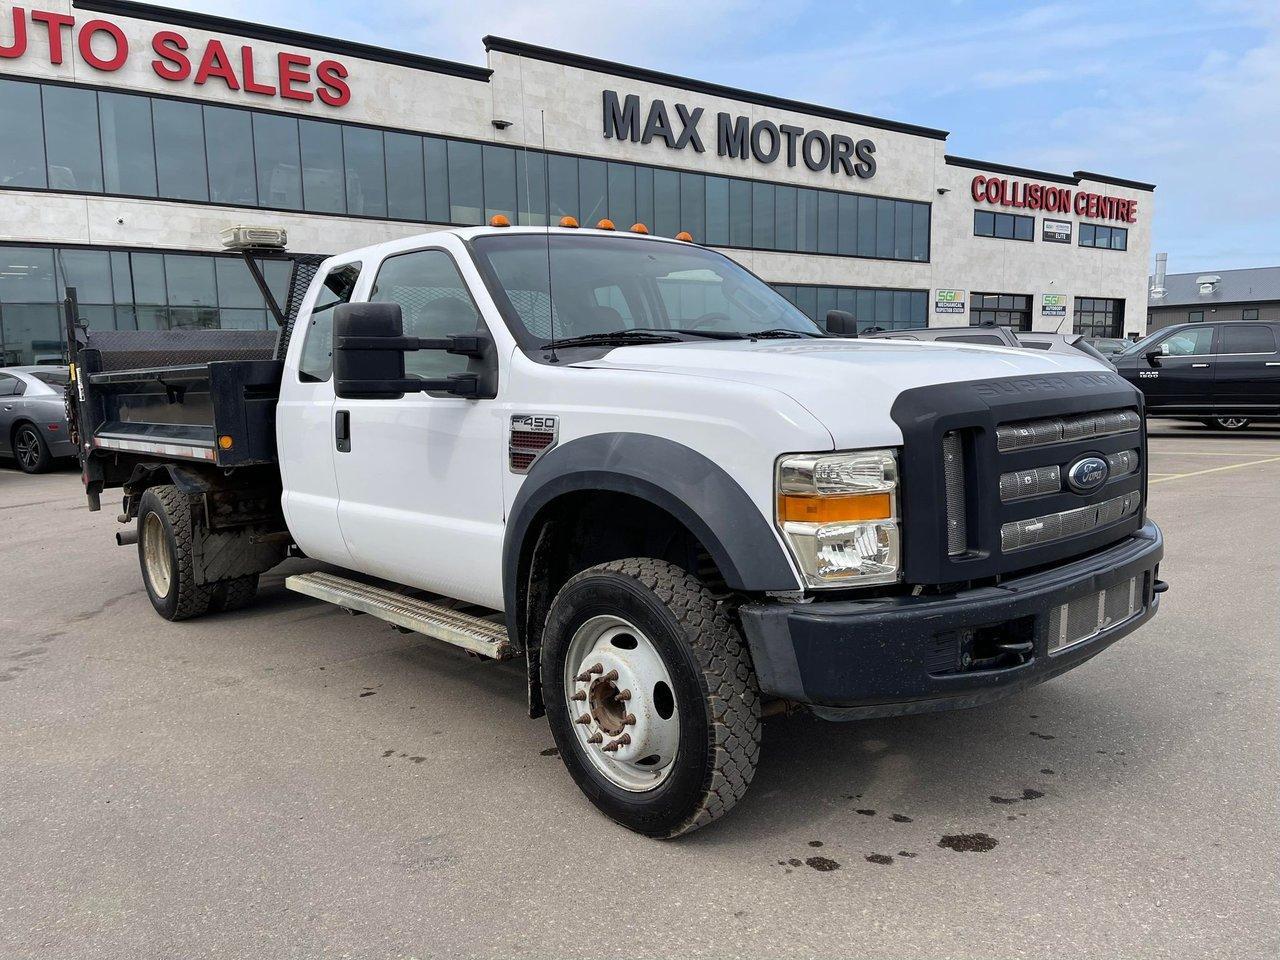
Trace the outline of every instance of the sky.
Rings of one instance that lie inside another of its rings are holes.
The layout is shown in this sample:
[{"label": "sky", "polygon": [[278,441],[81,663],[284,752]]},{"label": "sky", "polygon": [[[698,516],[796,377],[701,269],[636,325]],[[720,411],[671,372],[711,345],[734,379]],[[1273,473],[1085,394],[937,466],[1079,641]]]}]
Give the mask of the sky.
[{"label": "sky", "polygon": [[948,153],[1054,172],[1088,170],[1156,184],[1153,252],[1168,251],[1170,273],[1280,265],[1280,0],[1199,0],[1015,3],[974,0],[754,3],[743,0],[651,0],[647,3],[588,0],[301,0],[265,5],[259,0],[168,0],[168,4],[483,65],[482,37],[488,33],[649,68],[949,131]]}]

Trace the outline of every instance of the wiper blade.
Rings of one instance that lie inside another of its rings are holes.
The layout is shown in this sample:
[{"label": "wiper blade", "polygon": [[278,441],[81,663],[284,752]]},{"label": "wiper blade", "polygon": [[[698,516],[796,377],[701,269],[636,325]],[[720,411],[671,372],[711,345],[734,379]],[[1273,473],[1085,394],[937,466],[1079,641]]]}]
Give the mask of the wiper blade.
[{"label": "wiper blade", "polygon": [[641,330],[621,330],[623,331],[601,332],[560,339],[542,345],[542,349],[546,349],[586,345],[624,345],[653,343],[680,342],[680,338],[670,334]]},{"label": "wiper blade", "polygon": [[771,328],[760,331],[749,331],[744,335],[750,338],[755,339],[782,338],[808,338],[817,336],[817,334],[812,334],[787,328]]},{"label": "wiper blade", "polygon": [[725,340],[735,340],[746,339],[751,334],[735,331],[729,331],[671,328],[650,328],[660,332],[675,333],[708,339]]}]

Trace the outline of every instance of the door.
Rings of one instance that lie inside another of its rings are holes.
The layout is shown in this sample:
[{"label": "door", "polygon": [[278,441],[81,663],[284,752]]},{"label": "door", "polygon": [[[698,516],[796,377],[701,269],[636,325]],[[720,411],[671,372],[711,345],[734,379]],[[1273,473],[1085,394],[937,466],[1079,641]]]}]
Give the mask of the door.
[{"label": "door", "polygon": [[350,300],[362,272],[359,262],[332,266],[322,282],[307,295],[315,298],[308,315],[308,302],[304,302],[301,315],[309,317],[306,325],[295,328],[277,411],[277,441],[284,488],[282,503],[289,529],[304,552],[311,557],[346,567],[351,561],[338,521],[338,489],[335,469],[334,410],[335,399],[332,372],[332,324],[334,308]]},{"label": "door", "polygon": [[[397,399],[338,400],[335,413],[348,415],[349,451],[335,453],[341,527],[355,570],[493,608],[502,607],[501,558],[504,527],[501,483],[504,472],[502,418],[493,400],[471,400],[441,394],[409,393]],[[405,336],[432,338],[475,332],[484,323],[451,255],[442,248],[427,248],[387,257],[379,267],[368,300],[401,305]],[[433,379],[465,372],[472,360],[440,351],[412,351],[405,354],[405,375]]]},{"label": "door", "polygon": [[1206,325],[1180,328],[1150,347],[1150,351],[1159,351],[1159,359],[1149,360],[1145,354],[1136,358],[1138,384],[1145,394],[1148,413],[1202,412],[1211,409],[1214,374],[1214,325]]},{"label": "door", "polygon": [[1216,414],[1241,416],[1274,415],[1280,412],[1280,358],[1275,327],[1263,323],[1225,322],[1219,326],[1219,345],[1215,360],[1214,404]]},{"label": "door", "polygon": [[0,454],[12,456],[11,436],[14,424],[22,410],[23,405],[21,399],[26,385],[21,379],[10,374],[0,373]]}]

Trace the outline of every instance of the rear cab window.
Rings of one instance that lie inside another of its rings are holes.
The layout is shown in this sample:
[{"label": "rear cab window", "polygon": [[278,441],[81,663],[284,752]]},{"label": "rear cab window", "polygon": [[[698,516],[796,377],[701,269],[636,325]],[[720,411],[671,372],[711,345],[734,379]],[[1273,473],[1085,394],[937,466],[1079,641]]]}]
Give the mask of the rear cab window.
[{"label": "rear cab window", "polygon": [[301,382],[313,383],[328,381],[332,374],[332,333],[333,311],[338,305],[350,302],[361,272],[362,264],[358,262],[334,266],[325,277],[309,318],[298,369],[298,377]]}]

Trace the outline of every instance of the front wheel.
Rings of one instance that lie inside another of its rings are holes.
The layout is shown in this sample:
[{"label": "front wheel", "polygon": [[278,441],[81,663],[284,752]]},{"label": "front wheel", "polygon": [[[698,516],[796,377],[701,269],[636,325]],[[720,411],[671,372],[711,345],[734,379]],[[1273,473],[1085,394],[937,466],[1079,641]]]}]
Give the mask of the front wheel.
[{"label": "front wheel", "polygon": [[642,557],[598,565],[571,578],[555,597],[547,618],[541,654],[541,675],[550,726],[563,760],[580,789],[602,812],[629,829],[657,838],[672,838],[699,828],[722,816],[742,798],[753,776],[760,745],[759,695],[754,672],[740,634],[702,582],[675,565]]}]

